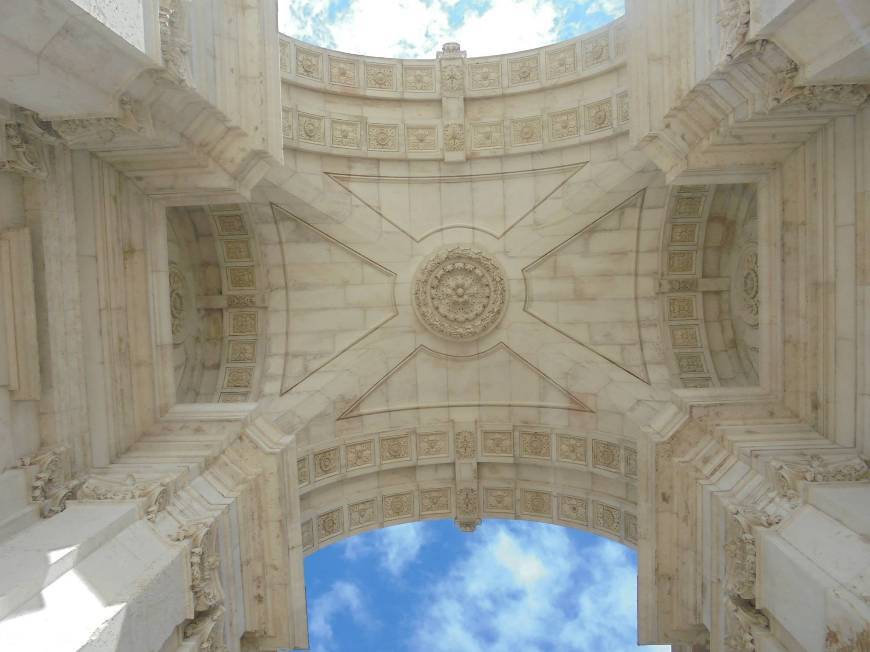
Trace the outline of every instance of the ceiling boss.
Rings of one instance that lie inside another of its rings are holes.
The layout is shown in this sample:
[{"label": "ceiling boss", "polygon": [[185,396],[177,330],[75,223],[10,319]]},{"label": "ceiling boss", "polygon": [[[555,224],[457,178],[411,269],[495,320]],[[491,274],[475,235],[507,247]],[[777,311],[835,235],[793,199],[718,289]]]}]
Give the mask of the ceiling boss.
[{"label": "ceiling boss", "polygon": [[418,318],[429,331],[443,338],[462,341],[475,339],[491,331],[500,321],[506,309],[508,297],[504,271],[499,263],[491,256],[478,248],[464,245],[451,245],[435,252],[426,259],[417,270],[412,287],[412,302]]}]

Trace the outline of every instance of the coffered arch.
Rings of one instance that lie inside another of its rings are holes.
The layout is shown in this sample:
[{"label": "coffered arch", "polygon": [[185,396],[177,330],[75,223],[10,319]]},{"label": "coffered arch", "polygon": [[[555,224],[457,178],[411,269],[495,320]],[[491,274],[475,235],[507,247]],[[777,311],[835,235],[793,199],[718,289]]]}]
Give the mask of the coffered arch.
[{"label": "coffered arch", "polygon": [[297,460],[303,553],[307,554],[360,532],[403,523],[434,519],[453,519],[459,528],[472,531],[483,518],[531,520],[584,529],[633,547],[638,541],[637,500],[638,460],[634,443],[622,437],[549,425],[450,421],[417,427],[395,429],[342,438],[301,449]]}]

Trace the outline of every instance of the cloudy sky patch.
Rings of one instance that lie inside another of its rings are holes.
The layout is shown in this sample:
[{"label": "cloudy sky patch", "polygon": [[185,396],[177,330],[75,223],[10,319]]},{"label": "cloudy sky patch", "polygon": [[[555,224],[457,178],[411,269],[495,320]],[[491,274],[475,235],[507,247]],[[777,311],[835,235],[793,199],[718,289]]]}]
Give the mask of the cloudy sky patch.
[{"label": "cloudy sky patch", "polygon": [[636,646],[636,555],[628,548],[588,533],[546,524],[487,520],[473,534],[460,533],[450,521],[431,521],[403,525],[358,535],[323,550],[305,560],[313,651],[352,650],[359,652],[616,652],[661,651],[669,648]]},{"label": "cloudy sky patch", "polygon": [[470,56],[487,56],[538,47],[578,35],[601,26],[624,13],[624,0],[587,0],[578,2],[569,0],[280,0],[279,25],[283,33],[310,43],[346,52],[380,57],[432,58],[445,41],[458,41]]}]

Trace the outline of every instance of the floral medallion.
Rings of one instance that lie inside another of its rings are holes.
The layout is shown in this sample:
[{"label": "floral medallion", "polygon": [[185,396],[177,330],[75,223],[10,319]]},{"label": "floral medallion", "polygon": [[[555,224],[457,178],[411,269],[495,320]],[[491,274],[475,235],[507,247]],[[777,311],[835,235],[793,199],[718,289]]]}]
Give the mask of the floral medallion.
[{"label": "floral medallion", "polygon": [[494,258],[477,248],[461,245],[451,245],[436,252],[423,262],[415,274],[412,300],[416,314],[429,331],[441,337],[457,340],[468,340],[477,338],[492,330],[500,321],[505,311],[508,297],[504,271]]}]

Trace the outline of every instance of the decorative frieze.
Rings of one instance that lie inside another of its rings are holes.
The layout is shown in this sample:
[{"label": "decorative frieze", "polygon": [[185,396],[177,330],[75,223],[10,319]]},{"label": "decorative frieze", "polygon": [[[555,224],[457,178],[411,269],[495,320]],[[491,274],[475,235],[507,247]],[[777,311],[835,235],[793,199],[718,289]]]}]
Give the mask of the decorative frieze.
[{"label": "decorative frieze", "polygon": [[341,508],[338,508],[319,515],[317,519],[317,530],[318,540],[322,542],[340,535],[343,531],[343,512]]},{"label": "decorative frieze", "polygon": [[315,80],[322,80],[322,57],[320,53],[315,51],[302,48],[297,46],[296,49],[296,75]]},{"label": "decorative frieze", "polygon": [[420,507],[421,515],[426,515],[445,514],[450,512],[450,487],[422,490]]},{"label": "decorative frieze", "polygon": [[540,117],[535,116],[511,121],[511,144],[514,146],[538,144],[542,144],[543,130],[543,125]]},{"label": "decorative frieze", "polygon": [[487,456],[508,457],[513,457],[513,435],[512,431],[500,431],[484,430],[482,433],[482,453]]},{"label": "decorative frieze", "polygon": [[593,439],[592,444],[592,461],[594,467],[620,473],[620,450],[619,446],[603,440]]},{"label": "decorative frieze", "polygon": [[870,476],[867,463],[863,459],[856,457],[827,459],[821,455],[813,454],[800,459],[787,460],[773,460],[768,467],[768,478],[779,496],[794,505],[801,500],[801,487],[802,483],[856,482],[867,480]]},{"label": "decorative frieze", "polygon": [[540,76],[539,67],[539,58],[537,54],[536,55],[512,59],[508,60],[510,86],[514,86],[534,83],[538,81]]},{"label": "decorative frieze", "polygon": [[466,430],[455,432],[455,454],[457,459],[471,459],[475,457],[476,453],[476,437],[474,432]]},{"label": "decorative frieze", "polygon": [[382,500],[383,508],[383,516],[385,521],[409,518],[413,516],[413,492],[404,492],[396,494],[383,496]]},{"label": "decorative frieze", "polygon": [[435,92],[434,73],[434,66],[430,65],[406,65],[403,69],[404,90],[411,92]]},{"label": "decorative frieze", "polygon": [[448,432],[436,432],[434,433],[419,433],[417,437],[417,453],[419,458],[447,457],[449,450]]},{"label": "decorative frieze", "polygon": [[374,455],[374,440],[368,440],[345,445],[345,454],[347,469],[349,471],[354,469],[372,466],[375,460]]},{"label": "decorative frieze", "polygon": [[521,456],[525,457],[549,460],[551,457],[551,440],[549,432],[520,431],[520,446]]},{"label": "decorative frieze", "polygon": [[577,109],[569,109],[562,111],[556,112],[549,114],[550,130],[550,140],[560,140],[577,136],[579,135],[579,114]]},{"label": "decorative frieze", "polygon": [[588,524],[588,503],[586,498],[574,496],[560,495],[558,498],[558,515],[559,519],[582,525]]},{"label": "decorative frieze", "polygon": [[610,60],[610,37],[609,32],[604,32],[595,36],[581,40],[581,45],[583,68],[588,69],[606,63]]},{"label": "decorative frieze", "polygon": [[373,124],[367,124],[367,149],[371,151],[399,152],[399,125]]},{"label": "decorative frieze", "polygon": [[600,101],[585,105],[584,112],[585,129],[586,133],[593,133],[613,127],[613,121],[612,100],[609,98]]},{"label": "decorative frieze", "polygon": [[333,84],[351,87],[359,87],[358,81],[357,64],[355,60],[329,56],[329,82]]},{"label": "decorative frieze", "polygon": [[769,104],[771,109],[792,107],[807,111],[816,111],[827,105],[845,106],[851,108],[856,108],[865,102],[870,94],[870,85],[860,84],[814,85],[798,85],[797,80],[799,73],[799,68],[796,62],[791,61],[788,66],[778,73],[772,85],[769,97]]},{"label": "decorative frieze", "polygon": [[557,79],[566,75],[573,74],[576,70],[576,51],[573,43],[566,46],[547,50],[545,55],[547,75],[547,79]]},{"label": "decorative frieze", "polygon": [[596,529],[618,536],[622,534],[621,512],[619,508],[595,501],[593,504],[593,524]]},{"label": "decorative frieze", "polygon": [[586,464],[586,438],[567,435],[559,435],[558,452],[558,460],[578,464]]},{"label": "decorative frieze", "polygon": [[501,87],[501,64],[498,62],[469,63],[470,86],[472,90],[484,90],[497,89]]},{"label": "decorative frieze", "polygon": [[88,477],[75,493],[76,500],[100,500],[121,501],[132,500],[138,502],[147,520],[154,522],[158,513],[166,509],[171,497],[171,480],[167,478],[160,480],[148,482],[137,482],[135,478],[131,473],[124,482],[95,476]]},{"label": "decorative frieze", "polygon": [[492,488],[488,487],[484,489],[484,508],[487,512],[506,513],[514,514],[514,490],[511,488]]},{"label": "decorative frieze", "polygon": [[376,523],[376,504],[375,499],[369,499],[349,505],[348,512],[349,528],[353,530],[372,525]]},{"label": "decorative frieze", "polygon": [[382,437],[380,441],[380,461],[383,463],[410,461],[411,457],[411,437],[408,433],[399,435]]},{"label": "decorative frieze", "polygon": [[151,114],[143,103],[134,100],[130,95],[125,93],[121,95],[118,101],[118,117],[63,120],[52,121],[52,127],[71,147],[80,146],[101,146],[120,140],[141,140],[153,137],[154,129]]},{"label": "decorative frieze", "polygon": [[316,480],[337,474],[339,472],[340,458],[339,447],[332,448],[315,453],[313,457],[314,461],[314,479]]},{"label": "decorative frieze", "polygon": [[396,83],[395,66],[391,64],[376,64],[367,62],[365,66],[366,86],[371,89],[386,90],[396,90]]}]

